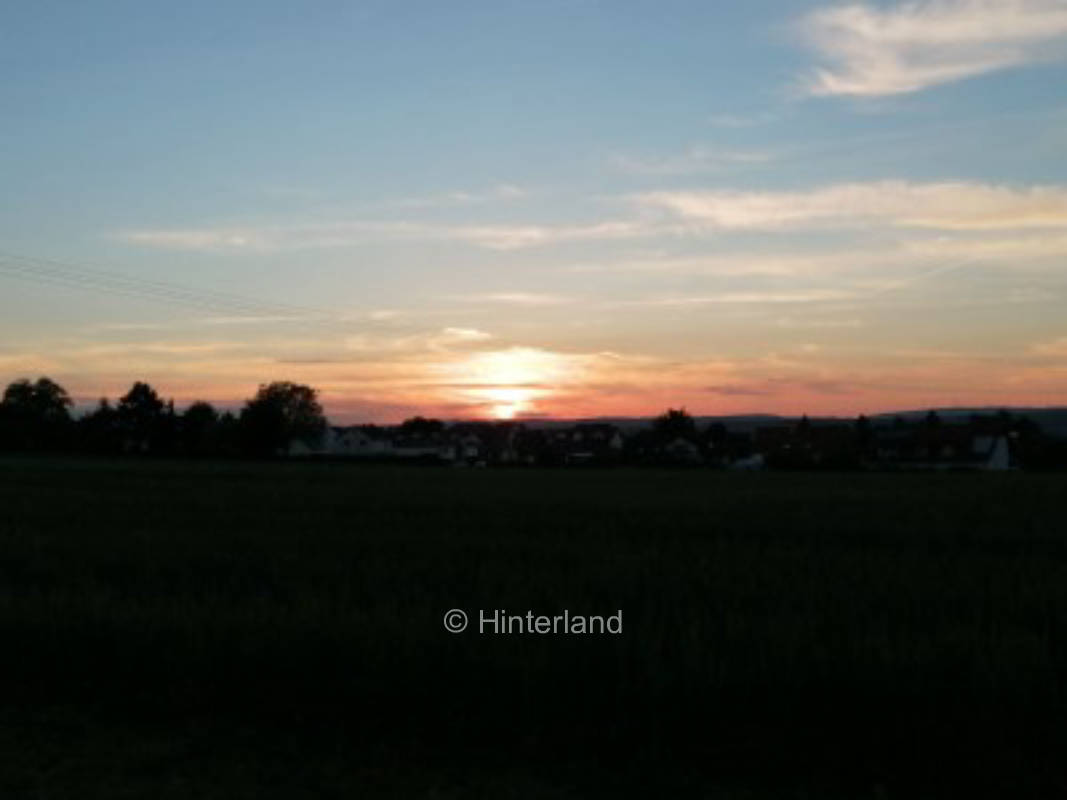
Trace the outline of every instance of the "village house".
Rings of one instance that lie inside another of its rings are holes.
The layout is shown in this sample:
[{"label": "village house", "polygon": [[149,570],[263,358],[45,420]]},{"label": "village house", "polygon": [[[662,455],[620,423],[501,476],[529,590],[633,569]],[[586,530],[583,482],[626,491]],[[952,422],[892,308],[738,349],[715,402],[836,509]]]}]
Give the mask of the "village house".
[{"label": "village house", "polygon": [[451,423],[417,417],[397,426],[382,427],[371,425],[329,427],[319,442],[293,441],[286,450],[288,456],[389,460],[469,466],[509,465],[576,466],[603,466],[616,464],[698,466],[737,470],[778,469],[1008,470],[1016,467],[1023,446],[1019,426],[1004,415],[973,415],[965,422],[942,423],[932,412],[924,421],[899,419],[875,425],[863,417],[854,422],[802,419],[732,431],[719,421],[687,433],[664,434],[651,426],[624,431],[611,423],[592,422],[570,425],[480,421]]},{"label": "village house", "polygon": [[1002,432],[978,432],[973,424],[937,426],[933,428],[920,426],[879,429],[875,431],[875,463],[871,466],[919,470],[978,470],[1003,471],[1014,467],[1009,435]]}]

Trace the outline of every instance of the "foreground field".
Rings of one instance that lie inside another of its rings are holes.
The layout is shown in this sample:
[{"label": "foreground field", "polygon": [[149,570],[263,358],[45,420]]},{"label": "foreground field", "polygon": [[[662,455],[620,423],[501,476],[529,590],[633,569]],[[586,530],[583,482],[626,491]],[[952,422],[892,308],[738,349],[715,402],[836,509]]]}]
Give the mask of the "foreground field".
[{"label": "foreground field", "polygon": [[[574,797],[623,795],[745,797],[937,797],[986,792],[1021,798],[1067,792],[1067,527],[1063,519],[1064,475],[721,474],[702,471],[473,471],[325,464],[226,464],[8,460],[0,462],[0,639],[5,723],[0,730],[0,795],[16,797]],[[450,608],[549,614],[624,614],[620,636],[498,636],[445,632],[441,616]]]}]

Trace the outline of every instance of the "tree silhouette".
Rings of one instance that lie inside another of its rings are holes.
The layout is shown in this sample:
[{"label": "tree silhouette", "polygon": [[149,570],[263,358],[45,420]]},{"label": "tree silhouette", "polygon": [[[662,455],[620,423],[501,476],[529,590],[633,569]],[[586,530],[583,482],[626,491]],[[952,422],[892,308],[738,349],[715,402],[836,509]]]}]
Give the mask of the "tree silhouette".
[{"label": "tree silhouette", "polygon": [[692,438],[696,432],[696,423],[684,408],[679,409],[669,409],[663,414],[656,418],[653,424],[653,428],[658,437],[665,440],[672,440],[678,438]]},{"label": "tree silhouette", "polygon": [[24,379],[13,382],[6,388],[0,406],[0,446],[16,449],[51,449],[61,445],[70,427],[69,409],[73,403],[63,387],[44,376],[34,382]]},{"label": "tree silhouette", "polygon": [[147,452],[153,449],[152,445],[157,443],[161,435],[166,405],[149,384],[138,381],[131,388],[119,401],[117,408],[118,421],[123,437],[123,448],[133,452]]},{"label": "tree silhouette", "polygon": [[873,445],[875,440],[873,427],[868,417],[861,414],[857,419],[855,425],[855,431],[857,444],[861,453],[865,454],[870,450]]},{"label": "tree silhouette", "polygon": [[79,446],[90,452],[100,454],[113,454],[121,451],[121,431],[119,426],[118,413],[111,405],[107,398],[101,398],[96,409],[82,417],[78,422]]},{"label": "tree silhouette", "polygon": [[46,377],[41,377],[35,383],[25,379],[11,383],[5,391],[2,402],[6,408],[44,420],[69,420],[69,410],[72,403],[66,391],[58,384]]},{"label": "tree silhouette", "polygon": [[212,405],[206,402],[198,401],[190,405],[181,416],[180,427],[180,443],[181,451],[188,455],[206,455],[218,450],[219,415]]},{"label": "tree silhouette", "polygon": [[420,437],[430,437],[442,433],[445,427],[441,420],[434,419],[430,419],[420,416],[416,416],[406,420],[401,424],[400,429],[402,434]]},{"label": "tree silhouette", "polygon": [[319,442],[326,429],[326,420],[315,390],[310,387],[290,382],[275,382],[260,386],[255,397],[247,402],[241,413],[240,421],[242,437],[246,451],[258,455],[272,455],[281,452],[296,439],[310,445]]},{"label": "tree silhouette", "polygon": [[708,440],[714,447],[719,448],[725,445],[728,439],[728,431],[726,425],[721,422],[713,422],[708,426],[707,433]]}]

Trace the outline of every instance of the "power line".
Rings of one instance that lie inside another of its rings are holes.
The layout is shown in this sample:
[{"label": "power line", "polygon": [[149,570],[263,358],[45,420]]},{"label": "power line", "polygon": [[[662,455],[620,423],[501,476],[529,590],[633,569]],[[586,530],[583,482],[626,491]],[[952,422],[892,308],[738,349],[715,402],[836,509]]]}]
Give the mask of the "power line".
[{"label": "power line", "polygon": [[0,275],[21,280],[124,297],[143,299],[190,308],[198,311],[251,317],[260,316],[288,317],[290,321],[307,324],[335,324],[342,321],[334,311],[286,303],[274,303],[234,293],[204,290],[166,281],[138,278],[117,271],[0,251]]}]

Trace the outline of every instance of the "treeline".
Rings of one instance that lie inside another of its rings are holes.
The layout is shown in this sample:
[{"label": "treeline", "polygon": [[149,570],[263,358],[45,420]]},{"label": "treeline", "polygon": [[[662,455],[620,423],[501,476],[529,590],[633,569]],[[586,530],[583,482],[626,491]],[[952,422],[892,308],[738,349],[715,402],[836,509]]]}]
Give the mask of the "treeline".
[{"label": "treeline", "polygon": [[201,400],[179,410],[146,382],[137,382],[114,403],[104,397],[92,411],[75,416],[68,392],[46,376],[35,381],[24,379],[8,384],[0,401],[0,452],[79,453],[102,455],[143,455],[202,458],[263,457],[298,454],[315,457],[366,458],[481,465],[575,466],[579,465],[694,466],[788,470],[890,468],[980,468],[998,439],[1006,449],[1010,466],[1028,469],[1067,469],[1067,440],[1046,434],[1033,420],[1004,411],[953,422],[943,421],[934,410],[923,419],[872,422],[862,415],[853,421],[782,421],[736,431],[717,421],[702,426],[683,409],[669,409],[644,428],[625,431],[611,424],[590,422],[542,429],[512,421],[451,423],[416,416],[397,426],[351,426],[330,431],[315,389],[288,381],[263,384],[238,412],[222,411]]},{"label": "treeline", "polygon": [[72,413],[73,402],[64,387],[44,376],[35,381],[21,379],[7,386],[0,401],[0,452],[78,452],[102,455],[137,454],[202,457],[270,456],[282,451],[293,439],[317,440],[325,432],[327,423],[315,389],[300,384],[279,382],[262,385],[237,414],[216,409],[209,403],[198,400],[179,412],[172,400],[164,400],[148,383],[136,382],[115,404],[104,397],[92,411],[76,418]]}]

